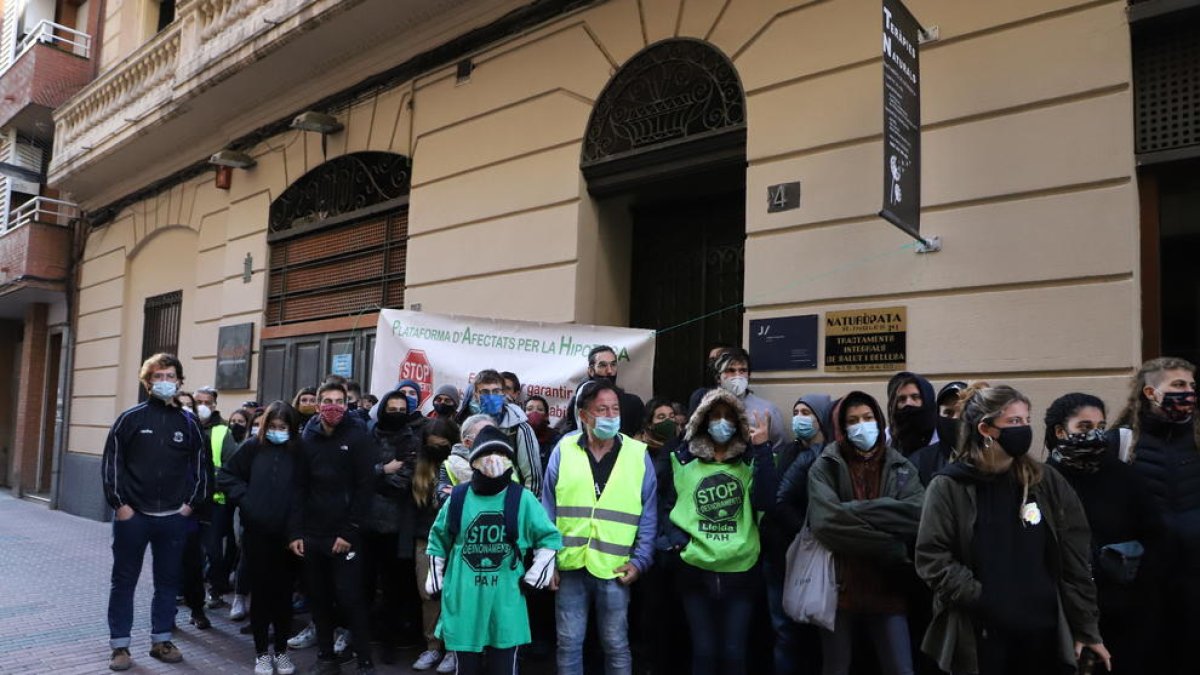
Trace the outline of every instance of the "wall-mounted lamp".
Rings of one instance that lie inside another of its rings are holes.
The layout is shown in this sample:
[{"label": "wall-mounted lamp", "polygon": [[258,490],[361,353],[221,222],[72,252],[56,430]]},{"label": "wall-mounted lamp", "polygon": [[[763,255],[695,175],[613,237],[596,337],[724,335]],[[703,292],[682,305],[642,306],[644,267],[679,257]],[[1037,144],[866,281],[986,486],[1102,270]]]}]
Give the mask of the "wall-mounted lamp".
[{"label": "wall-mounted lamp", "polygon": [[209,162],[214,165],[242,169],[248,169],[256,165],[256,160],[246,153],[234,150],[226,149],[213,154],[210,158]]},{"label": "wall-mounted lamp", "polygon": [[305,111],[294,118],[291,123],[291,128],[325,134],[337,133],[343,129],[344,125],[331,115],[314,111]]}]

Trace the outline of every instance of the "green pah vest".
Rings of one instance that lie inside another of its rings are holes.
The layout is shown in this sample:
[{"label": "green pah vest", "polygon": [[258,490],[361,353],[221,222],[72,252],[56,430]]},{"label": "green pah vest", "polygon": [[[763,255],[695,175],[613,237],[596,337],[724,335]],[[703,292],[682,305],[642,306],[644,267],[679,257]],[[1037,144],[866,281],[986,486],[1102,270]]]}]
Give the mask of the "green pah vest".
[{"label": "green pah vest", "polygon": [[752,478],[751,466],[740,458],[732,463],[702,461],[698,457],[683,465],[676,454],[671,455],[673,482],[677,496],[676,504],[669,515],[670,521],[690,536],[690,541],[680,554],[683,561],[698,568],[715,572],[741,572],[749,569],[759,560],[760,540],[755,517],[749,501]]}]

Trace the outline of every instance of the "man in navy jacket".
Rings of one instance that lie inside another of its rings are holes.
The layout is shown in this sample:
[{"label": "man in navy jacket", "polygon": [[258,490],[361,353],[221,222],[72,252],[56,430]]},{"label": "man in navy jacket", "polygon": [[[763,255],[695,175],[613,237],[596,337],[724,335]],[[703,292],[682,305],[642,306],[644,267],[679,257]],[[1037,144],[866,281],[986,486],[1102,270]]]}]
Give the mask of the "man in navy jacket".
[{"label": "man in navy jacket", "polygon": [[102,480],[106,499],[115,512],[113,526],[113,565],[108,613],[112,670],[125,670],[133,666],[129,651],[135,587],[142,568],[147,544],[152,549],[154,592],[151,608],[151,657],[170,663],[182,662],[182,655],[171,641],[176,610],[175,600],[180,588],[183,550],[187,532],[186,519],[209,497],[211,472],[203,436],[195,417],[175,404],[175,396],[183,380],[182,364],[174,355],[159,353],[145,360],[139,377],[149,399],[119,415],[109,433],[102,456]]}]

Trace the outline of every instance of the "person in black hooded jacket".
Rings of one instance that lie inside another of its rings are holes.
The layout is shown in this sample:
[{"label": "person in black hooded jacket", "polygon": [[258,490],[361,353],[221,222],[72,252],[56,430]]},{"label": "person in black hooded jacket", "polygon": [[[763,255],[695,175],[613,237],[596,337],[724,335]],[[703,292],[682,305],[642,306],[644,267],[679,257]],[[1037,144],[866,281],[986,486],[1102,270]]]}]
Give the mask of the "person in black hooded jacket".
[{"label": "person in black hooded jacket", "polygon": [[[226,495],[226,503],[231,507],[239,507],[244,530],[242,542],[253,602],[249,608],[256,655],[256,669],[267,673],[272,667],[281,675],[294,674],[295,668],[286,653],[292,618],[291,597],[297,564],[288,551],[287,525],[292,502],[296,463],[299,452],[298,413],[284,401],[275,401],[268,406],[258,435],[248,438],[217,471],[217,485]],[[274,629],[274,658],[268,652],[268,631]]]},{"label": "person in black hooded jacket", "polygon": [[932,385],[923,377],[914,373],[904,371],[893,376],[888,383],[887,391],[888,395],[887,414],[890,424],[888,429],[889,445],[907,457],[937,440],[937,426],[938,410]]},{"label": "person in black hooded jacket", "polygon": [[341,672],[333,653],[334,599],[347,615],[360,675],[373,675],[367,613],[362,597],[362,527],[369,516],[374,480],[373,464],[375,449],[364,425],[347,415],[345,386],[327,381],[318,391],[319,412],[303,429],[293,506],[289,514],[289,549],[305,560],[304,569],[318,637],[318,674]]},{"label": "person in black hooded jacket", "polygon": [[1131,467],[1120,461],[1109,449],[1105,433],[1106,410],[1102,399],[1087,394],[1071,393],[1056,399],[1045,413],[1045,446],[1049,453],[1048,464],[1057,469],[1074,489],[1082,504],[1090,525],[1092,571],[1098,591],[1101,632],[1113,656],[1113,675],[1163,672],[1157,660],[1162,651],[1155,642],[1159,609],[1153,583],[1158,575],[1164,526],[1157,506]]},{"label": "person in black hooded jacket", "polygon": [[959,413],[959,393],[969,386],[964,382],[954,381],[943,386],[939,391],[936,399],[938,412],[936,441],[912,454],[909,459],[916,466],[922,484],[927,487],[935,474],[941,471],[949,463],[957,445],[957,428]]},{"label": "person in black hooded jacket", "polygon": [[1169,665],[1161,672],[1179,674],[1197,672],[1193,643],[1200,630],[1200,530],[1200,416],[1196,415],[1195,365],[1183,359],[1164,357],[1145,362],[1135,376],[1126,408],[1117,418],[1115,426],[1129,428],[1123,435],[1131,436],[1129,458],[1135,471],[1161,510],[1166,524],[1166,565],[1158,579],[1163,605],[1163,643]]},{"label": "person in black hooded jacket", "polygon": [[369,428],[376,445],[373,470],[374,487],[369,516],[363,531],[363,566],[364,598],[369,607],[375,603],[377,587],[382,589],[382,602],[373,613],[372,627],[375,638],[384,643],[384,660],[389,662],[393,644],[401,629],[402,619],[400,613],[406,604],[410,607],[416,603],[404,601],[412,585],[405,582],[413,576],[404,572],[406,564],[411,573],[415,551],[414,529],[416,510],[412,495],[412,485],[417,456],[422,444],[420,430],[426,421],[417,406],[418,398],[410,387],[399,386],[384,395],[373,409]]}]

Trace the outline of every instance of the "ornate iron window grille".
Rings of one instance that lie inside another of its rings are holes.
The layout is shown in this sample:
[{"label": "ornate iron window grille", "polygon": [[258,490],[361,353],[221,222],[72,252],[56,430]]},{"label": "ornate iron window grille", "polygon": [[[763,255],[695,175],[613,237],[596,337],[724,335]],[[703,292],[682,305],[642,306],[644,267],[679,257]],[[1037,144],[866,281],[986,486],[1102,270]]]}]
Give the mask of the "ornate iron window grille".
[{"label": "ornate iron window grille", "polygon": [[328,161],[306,173],[280,194],[270,207],[269,232],[274,233],[332,218],[403,197],[410,192],[410,167],[408,157],[393,153],[368,151],[348,154]]}]

